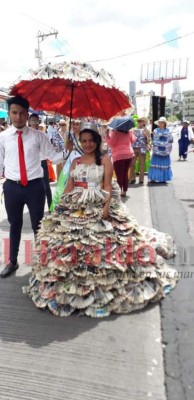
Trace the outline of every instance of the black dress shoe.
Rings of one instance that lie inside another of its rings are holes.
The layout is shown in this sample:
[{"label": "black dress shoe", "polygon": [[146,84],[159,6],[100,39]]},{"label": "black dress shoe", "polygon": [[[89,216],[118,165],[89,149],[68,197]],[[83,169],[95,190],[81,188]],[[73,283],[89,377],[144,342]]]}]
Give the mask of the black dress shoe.
[{"label": "black dress shoe", "polygon": [[137,183],[136,182],[136,180],[132,180],[128,183],[133,184]]},{"label": "black dress shoe", "polygon": [[17,263],[11,263],[10,261],[10,263],[6,265],[6,266],[3,270],[0,275],[2,277],[0,278],[5,278],[9,276],[13,273],[19,268],[19,264]]}]

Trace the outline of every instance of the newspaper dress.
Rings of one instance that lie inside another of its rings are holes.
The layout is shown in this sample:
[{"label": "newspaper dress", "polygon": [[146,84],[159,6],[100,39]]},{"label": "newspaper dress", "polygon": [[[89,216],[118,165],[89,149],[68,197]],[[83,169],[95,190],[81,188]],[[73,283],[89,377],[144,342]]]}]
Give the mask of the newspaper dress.
[{"label": "newspaper dress", "polygon": [[24,292],[28,294],[38,308],[48,309],[54,314],[60,316],[68,316],[74,312],[93,317],[104,317],[114,313],[126,313],[143,308],[150,302],[157,302],[176,285],[177,278],[176,271],[169,267],[163,259],[174,256],[174,246],[173,241],[169,235],[139,226],[120,200],[120,194],[117,186],[113,187],[111,199],[109,220],[102,220],[103,207],[108,194],[102,187],[104,171],[104,166],[77,164],[72,173],[75,185],[72,191],[62,196],[60,203],[52,214],[43,218],[36,240],[36,254],[28,288],[24,287]]}]

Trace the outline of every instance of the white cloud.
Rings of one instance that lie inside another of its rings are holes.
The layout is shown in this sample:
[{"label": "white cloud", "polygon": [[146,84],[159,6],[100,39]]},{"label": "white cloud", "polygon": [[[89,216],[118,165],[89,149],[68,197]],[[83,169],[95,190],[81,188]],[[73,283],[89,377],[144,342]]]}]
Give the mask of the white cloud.
[{"label": "white cloud", "polygon": [[[33,6],[29,7],[29,3],[24,0],[18,0],[16,4],[11,0],[11,4],[4,5],[4,14],[8,15],[8,19],[2,18],[0,28],[1,38],[7,38],[1,41],[0,80],[0,86],[6,86],[11,83],[28,69],[39,65],[34,55],[37,44],[37,34],[39,30],[45,33],[52,27],[59,31],[57,41],[51,35],[40,44],[43,55],[43,59],[47,61],[51,60],[56,62],[63,59],[54,57],[65,53],[64,59],[78,59],[84,61],[103,59],[104,61],[93,63],[98,68],[103,68],[112,73],[121,87],[128,91],[129,80],[136,80],[138,89],[142,88],[145,92],[152,89],[159,93],[159,85],[140,85],[140,68],[143,63],[189,57],[188,79],[180,82],[182,89],[194,88],[194,57],[192,53],[194,34],[178,40],[176,48],[169,45],[160,46],[148,51],[119,58],[106,62],[107,58],[133,52],[156,45],[165,41],[163,34],[177,28],[179,37],[193,31],[194,4],[192,0],[160,0],[156,2],[137,0],[131,5],[128,0],[80,0],[65,1],[57,0],[50,6],[48,2],[34,0]],[[170,94],[172,85],[168,84],[165,88],[165,93]]]}]

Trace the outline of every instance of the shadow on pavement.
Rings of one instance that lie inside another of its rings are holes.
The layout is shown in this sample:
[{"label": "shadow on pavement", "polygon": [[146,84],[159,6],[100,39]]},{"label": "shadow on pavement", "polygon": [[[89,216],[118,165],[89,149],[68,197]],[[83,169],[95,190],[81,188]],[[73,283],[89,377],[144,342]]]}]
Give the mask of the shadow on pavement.
[{"label": "shadow on pavement", "polygon": [[159,186],[163,186],[168,187],[168,182],[149,182],[146,184],[150,187],[154,186],[158,187]]},{"label": "shadow on pavement", "polygon": [[[46,346],[53,342],[62,342],[71,340],[87,331],[88,331],[96,327],[102,320],[94,319],[87,317],[79,317],[75,315],[65,318],[56,317],[49,312],[36,308],[32,301],[22,291],[22,287],[28,284],[28,281],[30,274],[20,277],[14,275],[5,279],[0,279],[0,299],[1,303],[0,312],[0,337],[2,341],[19,343],[23,342],[35,348]],[[117,318],[118,316],[111,317],[102,319],[103,321]]]},{"label": "shadow on pavement", "polygon": [[129,183],[128,188],[128,190],[135,189],[142,187],[148,184],[146,182],[143,184],[141,184],[137,182],[138,183],[132,184]]},{"label": "shadow on pavement", "polygon": [[194,199],[180,199],[181,201],[190,202],[194,202]]}]

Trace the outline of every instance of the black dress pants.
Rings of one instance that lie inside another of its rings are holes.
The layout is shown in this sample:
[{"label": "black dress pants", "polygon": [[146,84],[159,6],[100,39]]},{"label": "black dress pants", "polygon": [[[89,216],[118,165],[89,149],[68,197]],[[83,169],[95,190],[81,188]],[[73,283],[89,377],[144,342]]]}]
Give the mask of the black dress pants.
[{"label": "black dress pants", "polygon": [[28,182],[28,185],[24,187],[19,183],[12,181],[8,179],[4,182],[3,188],[4,192],[5,206],[8,218],[10,225],[10,262],[17,262],[23,222],[23,214],[24,206],[27,205],[30,214],[31,224],[34,234],[36,234],[41,220],[44,214],[45,196],[45,189],[44,184],[42,178],[38,178]]},{"label": "black dress pants", "polygon": [[41,163],[41,165],[43,169],[43,179],[45,187],[45,193],[47,200],[48,208],[49,210],[52,202],[52,194],[50,186],[49,177],[48,169],[47,160],[42,160]]}]

